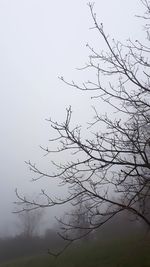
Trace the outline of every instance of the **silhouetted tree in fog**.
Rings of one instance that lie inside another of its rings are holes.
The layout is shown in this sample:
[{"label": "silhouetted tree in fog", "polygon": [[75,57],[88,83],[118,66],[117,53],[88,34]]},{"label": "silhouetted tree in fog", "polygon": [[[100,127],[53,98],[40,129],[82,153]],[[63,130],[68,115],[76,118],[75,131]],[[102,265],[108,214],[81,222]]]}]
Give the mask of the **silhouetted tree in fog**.
[{"label": "silhouetted tree in fog", "polygon": [[24,205],[24,210],[21,212],[16,211],[16,214],[18,218],[18,225],[21,230],[21,235],[25,238],[30,239],[34,236],[39,236],[39,229],[41,221],[43,217],[43,210],[39,209],[32,209],[32,207],[30,204],[26,203],[25,207]]},{"label": "silhouetted tree in fog", "polygon": [[[150,202],[150,71],[150,62],[149,58],[150,52],[150,3],[146,0],[141,1],[145,8],[145,14],[140,19],[145,20],[145,31],[146,37],[144,41],[136,40],[137,41],[128,40],[126,44],[110,39],[105,32],[103,24],[99,24],[93,9],[94,5],[89,2],[89,7],[94,24],[93,29],[96,30],[105,43],[106,47],[106,51],[99,52],[89,45],[87,45],[90,52],[89,61],[83,69],[95,70],[95,79],[86,81],[81,86],[73,82],[69,83],[61,77],[62,81],[78,90],[92,93],[92,97],[98,101],[100,106],[103,101],[107,107],[111,106],[112,117],[109,113],[102,115],[100,110],[93,108],[94,112],[93,120],[89,125],[87,132],[82,130],[82,126],[72,126],[73,122],[71,121],[72,111],[71,107],[67,108],[66,120],[63,122],[56,122],[51,119],[49,121],[56,137],[50,140],[50,145],[46,148],[41,148],[52,158],[54,153],[63,154],[68,155],[68,160],[59,164],[55,162],[53,164],[56,170],[55,174],[40,170],[35,164],[28,162],[31,170],[35,175],[35,180],[43,177],[54,178],[60,178],[61,185],[68,186],[68,195],[61,198],[51,198],[47,191],[42,191],[46,203],[42,204],[27,200],[16,192],[20,202],[24,205],[28,202],[34,207],[48,207],[62,205],[69,202],[75,206],[80,197],[80,205],[85,206],[88,202],[88,224],[85,224],[84,228],[88,233],[100,227],[116,215],[125,210],[143,221],[150,228],[149,204]],[[79,222],[65,223],[65,230],[64,238],[71,241],[77,238],[67,234],[67,229],[76,229],[80,227],[80,219]],[[56,150],[52,148],[51,143],[56,144]]]},{"label": "silhouetted tree in fog", "polygon": [[[76,201],[72,207],[73,208],[69,211],[71,212],[66,212],[62,219],[57,219],[59,223],[60,234],[63,238],[67,233],[67,236],[77,239],[82,237],[87,239],[89,233],[90,221],[91,214],[90,213],[90,205],[89,201],[85,203],[83,199],[82,200],[83,196],[81,193],[81,195],[79,194],[79,195],[76,199]],[[78,194],[80,191],[80,188],[76,188],[76,193],[78,190]]]}]

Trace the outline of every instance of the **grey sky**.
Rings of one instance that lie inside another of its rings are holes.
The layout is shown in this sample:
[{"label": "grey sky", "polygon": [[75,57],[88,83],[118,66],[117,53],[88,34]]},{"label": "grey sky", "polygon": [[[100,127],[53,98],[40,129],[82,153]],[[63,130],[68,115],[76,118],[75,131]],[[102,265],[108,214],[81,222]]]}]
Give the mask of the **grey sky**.
[{"label": "grey sky", "polygon": [[[15,200],[14,188],[18,187],[21,192],[35,192],[41,187],[46,185],[46,181],[41,181],[36,184],[30,182],[31,176],[24,162],[29,159],[39,162],[44,159],[38,145],[46,144],[50,133],[48,124],[44,119],[51,116],[57,120],[63,120],[65,113],[65,108],[72,105],[76,122],[80,116],[81,123],[91,117],[89,110],[90,104],[90,97],[66,86],[57,77],[62,74],[67,80],[77,79],[82,80],[82,74],[85,79],[86,75],[74,69],[81,66],[87,61],[88,51],[86,47],[87,42],[101,49],[103,45],[96,32],[88,29],[93,26],[86,0],[66,0],[62,1],[42,0],[0,0],[0,90],[1,94],[0,103],[1,124],[0,131],[1,135],[0,142],[1,153],[0,154],[0,180],[1,184],[0,189],[0,231],[9,229],[14,219],[11,213],[13,206],[12,202]],[[123,41],[130,37],[135,39],[141,36],[141,23],[133,16],[142,12],[140,1],[136,0],[129,1],[113,0],[95,0],[95,10],[98,20],[103,23],[106,30],[110,36]],[[54,183],[49,189],[55,188]]]}]

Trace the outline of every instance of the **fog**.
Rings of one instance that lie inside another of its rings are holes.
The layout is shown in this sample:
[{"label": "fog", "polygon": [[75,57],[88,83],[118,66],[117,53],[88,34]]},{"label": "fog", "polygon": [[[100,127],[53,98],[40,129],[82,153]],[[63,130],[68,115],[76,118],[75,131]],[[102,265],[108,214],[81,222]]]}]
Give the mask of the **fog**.
[{"label": "fog", "polygon": [[[89,54],[86,44],[86,42],[103,50],[103,45],[96,32],[90,29],[93,25],[88,6],[86,0],[80,1],[81,0],[72,1],[66,0],[62,1],[40,0],[0,0],[0,34],[1,38],[0,47],[0,72],[1,76],[0,83],[1,96],[0,101],[1,125],[1,132],[0,145],[1,149],[0,160],[0,180],[1,184],[0,189],[0,236],[12,234],[16,226],[16,218],[12,213],[15,209],[14,201],[16,200],[15,191],[16,186],[20,192],[25,194],[32,195],[36,194],[41,188],[47,188],[50,193],[57,191],[57,185],[53,182],[48,181],[44,179],[35,183],[31,182],[32,176],[24,162],[30,160],[44,166],[48,166],[48,158],[43,157],[43,153],[39,146],[46,145],[51,134],[50,126],[45,119],[51,117],[57,120],[62,121],[65,117],[65,108],[72,104],[74,122],[84,123],[92,118],[90,94],[84,94],[76,90],[65,85],[57,76],[63,76],[68,80],[77,80],[81,81],[87,78],[85,73],[77,71],[76,68],[84,66]],[[104,23],[105,31],[109,33],[111,37],[123,41],[130,37],[134,40],[141,36],[141,22],[135,16],[135,14],[142,14],[140,1],[136,0],[129,1],[113,0],[115,1],[104,0],[95,0],[95,10],[99,21]],[[46,211],[47,217],[44,223],[52,225],[54,222],[53,217],[58,211],[53,210]],[[102,113],[106,106],[102,106]],[[93,76],[90,73],[88,79]]]}]

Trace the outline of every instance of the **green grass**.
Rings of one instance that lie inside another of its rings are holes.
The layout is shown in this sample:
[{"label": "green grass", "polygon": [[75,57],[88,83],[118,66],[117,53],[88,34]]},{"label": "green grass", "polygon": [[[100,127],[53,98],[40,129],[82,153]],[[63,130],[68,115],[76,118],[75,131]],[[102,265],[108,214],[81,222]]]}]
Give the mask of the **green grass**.
[{"label": "green grass", "polygon": [[45,254],[45,255],[36,256],[17,260],[5,263],[0,264],[0,267],[61,267],[150,267],[150,239],[137,238],[133,237],[125,240],[114,240],[112,241],[84,243],[75,247],[72,247],[65,251],[61,256],[56,259],[51,256]]},{"label": "green grass", "polygon": [[50,266],[50,260],[48,255],[41,255],[39,256],[29,257],[15,260],[7,262],[0,264],[0,267],[28,267],[26,266],[31,267],[29,266],[34,267],[43,267],[41,266],[45,267]]}]

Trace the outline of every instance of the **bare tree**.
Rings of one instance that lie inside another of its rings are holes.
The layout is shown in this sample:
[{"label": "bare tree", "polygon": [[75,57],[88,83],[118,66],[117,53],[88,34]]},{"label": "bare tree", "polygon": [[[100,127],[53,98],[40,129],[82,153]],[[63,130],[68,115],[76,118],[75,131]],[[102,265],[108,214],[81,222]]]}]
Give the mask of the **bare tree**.
[{"label": "bare tree", "polygon": [[[63,217],[62,219],[57,219],[57,220],[59,223],[59,232],[61,236],[66,238],[67,237],[73,239],[84,238],[86,241],[89,237],[90,219],[91,215],[90,210],[90,205],[89,201],[85,203],[86,202],[82,199],[83,197],[82,193],[80,196],[80,193],[73,204],[72,202],[72,206],[70,212],[66,212]],[[76,191],[80,192],[80,188],[78,187],[77,186]]]},{"label": "bare tree", "polygon": [[[111,107],[111,111],[118,115],[110,116],[109,114],[101,115],[98,110],[94,108],[94,117],[92,122],[88,124],[87,133],[83,132],[82,127],[78,126],[72,127],[71,117],[72,113],[71,107],[68,107],[65,122],[56,122],[50,119],[49,121],[56,137],[49,142],[56,144],[56,150],[50,148],[54,145],[42,149],[52,157],[54,153],[62,154],[69,151],[69,160],[65,163],[53,163],[56,169],[55,174],[42,171],[34,164],[28,162],[30,169],[34,172],[35,176],[34,180],[44,177],[53,178],[60,178],[60,183],[65,186],[68,185],[68,195],[63,198],[51,198],[46,191],[42,191],[44,197],[46,202],[42,204],[28,200],[28,201],[17,193],[19,200],[22,204],[30,203],[35,208],[62,205],[69,202],[75,205],[79,199],[84,207],[88,201],[88,218],[89,224],[84,226],[88,233],[98,228],[104,224],[117,214],[125,210],[142,220],[150,228],[150,223],[149,208],[146,207],[150,200],[150,91],[150,73],[149,75],[150,63],[149,59],[150,51],[150,26],[149,22],[150,16],[150,3],[146,0],[141,1],[145,8],[145,14],[140,18],[145,20],[145,28],[146,38],[144,43],[138,40],[134,41],[130,40],[125,44],[110,39],[107,35],[104,30],[103,24],[99,24],[93,9],[93,4],[89,3],[89,7],[94,24],[93,28],[98,32],[100,37],[105,41],[106,47],[106,51],[101,52],[97,51],[89,45],[87,45],[90,51],[89,61],[83,69],[91,69],[95,71],[95,79],[85,82],[81,86],[73,82],[69,83],[61,76],[61,80],[70,86],[74,87],[79,90],[92,92],[92,97],[98,101],[102,102]],[[80,227],[80,223],[64,223],[66,230]],[[72,240],[65,231],[65,239]],[[85,136],[91,136],[87,139]]]},{"label": "bare tree", "polygon": [[30,205],[26,203],[24,206],[24,211],[20,212],[16,211],[16,212],[18,219],[18,225],[21,230],[21,234],[24,238],[31,239],[33,236],[38,235],[39,235],[39,229],[40,225],[43,215],[43,210],[39,209],[34,210],[36,209],[31,210],[31,205]]}]

